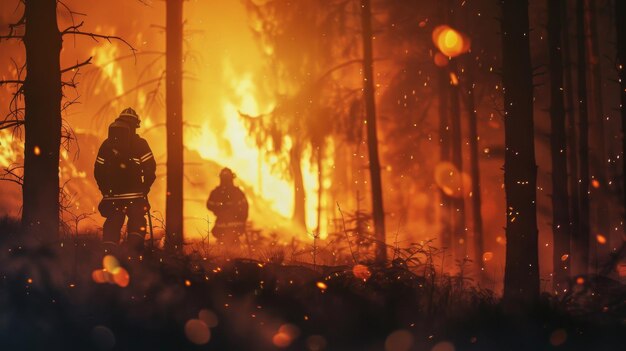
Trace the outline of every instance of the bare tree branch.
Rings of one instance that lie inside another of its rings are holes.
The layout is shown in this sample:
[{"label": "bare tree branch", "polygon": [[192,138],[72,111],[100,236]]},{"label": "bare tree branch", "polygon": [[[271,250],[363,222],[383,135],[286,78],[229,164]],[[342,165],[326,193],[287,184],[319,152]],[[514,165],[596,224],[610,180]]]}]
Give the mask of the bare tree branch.
[{"label": "bare tree branch", "polygon": [[2,35],[4,36],[0,36],[0,41],[2,41],[2,39],[20,39],[20,40],[24,38],[24,36],[22,35]]},{"label": "bare tree branch", "polygon": [[83,62],[77,64],[61,70],[61,74],[77,69],[83,66],[91,64],[91,61],[93,57],[89,57],[88,59]]},{"label": "bare tree branch", "polygon": [[22,80],[0,80],[0,86],[7,84],[24,84],[24,81]]},{"label": "bare tree branch", "polygon": [[76,25],[70,26],[61,32],[61,36],[68,35],[77,35],[86,36],[92,38],[94,41],[99,42],[99,39],[104,39],[111,43],[115,40],[119,41],[125,44],[134,54],[136,50],[130,43],[121,37],[117,36],[112,36],[81,31],[80,28],[84,25],[84,21]]},{"label": "bare tree branch", "polygon": [[7,181],[15,183],[21,186],[23,185],[23,176],[20,175],[16,173],[16,171],[23,168],[23,166],[21,165],[13,165],[13,164],[3,169],[4,174],[0,177],[0,181]]},{"label": "bare tree branch", "polygon": [[0,121],[0,130],[18,127],[24,124],[24,121],[22,120],[8,120],[6,121]]}]

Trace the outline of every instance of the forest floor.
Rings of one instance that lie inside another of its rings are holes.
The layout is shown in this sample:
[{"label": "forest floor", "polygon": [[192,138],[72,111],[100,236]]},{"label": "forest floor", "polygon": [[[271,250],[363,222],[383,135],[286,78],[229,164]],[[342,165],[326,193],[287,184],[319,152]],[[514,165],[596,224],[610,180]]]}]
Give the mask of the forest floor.
[{"label": "forest floor", "polygon": [[374,265],[334,266],[291,265],[280,262],[167,255],[158,250],[138,258],[119,252],[103,261],[104,254],[97,239],[88,235],[63,241],[51,248],[16,242],[17,225],[3,220],[0,228],[0,350],[381,350],[396,351],[421,350],[444,351],[469,350],[619,350],[626,344],[626,289],[623,284],[604,279],[590,279],[584,284],[573,284],[572,293],[565,296],[543,295],[541,301],[532,305],[503,306],[493,291],[476,289],[461,279],[435,273],[418,274],[400,264],[378,267]]}]

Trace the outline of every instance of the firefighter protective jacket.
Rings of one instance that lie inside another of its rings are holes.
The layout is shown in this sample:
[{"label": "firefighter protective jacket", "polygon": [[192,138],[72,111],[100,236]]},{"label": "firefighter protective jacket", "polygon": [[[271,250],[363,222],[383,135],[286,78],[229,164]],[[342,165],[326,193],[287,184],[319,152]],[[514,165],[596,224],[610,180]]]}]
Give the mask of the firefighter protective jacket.
[{"label": "firefighter protective jacket", "polygon": [[94,167],[94,173],[97,184],[104,197],[104,200],[123,200],[143,198],[149,191],[156,178],[156,163],[151,150],[146,140],[133,133],[130,138],[128,147],[121,147],[117,145],[109,138],[104,141],[99,150]]},{"label": "firefighter protective jacket", "polygon": [[220,185],[212,191],[207,202],[207,208],[216,215],[216,222],[212,232],[217,236],[230,233],[240,234],[244,232],[249,208],[247,200],[244,193],[237,187],[232,185]]}]

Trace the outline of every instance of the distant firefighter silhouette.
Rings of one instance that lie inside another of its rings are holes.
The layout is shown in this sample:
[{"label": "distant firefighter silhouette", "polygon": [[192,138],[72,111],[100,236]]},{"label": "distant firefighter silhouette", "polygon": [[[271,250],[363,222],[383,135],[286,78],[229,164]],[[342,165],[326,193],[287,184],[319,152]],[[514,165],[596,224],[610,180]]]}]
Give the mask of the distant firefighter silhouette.
[{"label": "distant firefighter silhouette", "polygon": [[235,174],[228,168],[224,168],[220,173],[220,185],[212,191],[207,202],[207,208],[215,214],[217,218],[214,226],[212,232],[221,244],[228,246],[238,245],[239,241],[239,236],[245,232],[246,222],[248,215],[248,203],[245,195],[239,188],[234,185]]},{"label": "distant firefighter silhouette", "polygon": [[94,173],[99,188],[103,196],[98,208],[102,216],[106,218],[103,228],[103,244],[107,250],[115,250],[120,241],[121,229],[127,216],[128,218],[127,229],[128,233],[126,243],[129,249],[139,254],[143,249],[146,231],[146,213],[151,209],[146,196],[156,178],[156,163],[147,141],[136,134],[136,130],[140,125],[140,118],[132,108],[126,108],[109,127],[108,138],[102,143],[96,159]]}]

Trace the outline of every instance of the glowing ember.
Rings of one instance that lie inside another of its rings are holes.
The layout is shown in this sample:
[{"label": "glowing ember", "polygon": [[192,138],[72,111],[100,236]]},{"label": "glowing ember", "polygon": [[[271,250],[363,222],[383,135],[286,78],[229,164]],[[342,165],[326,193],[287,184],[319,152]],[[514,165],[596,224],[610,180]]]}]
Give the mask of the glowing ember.
[{"label": "glowing ember", "polygon": [[457,75],[453,72],[450,72],[450,84],[454,86],[456,86],[460,83],[459,82]]},{"label": "glowing ember", "polygon": [[35,146],[33,150],[33,153],[37,156],[39,156],[41,154],[41,150],[39,146]]},{"label": "glowing ember", "polygon": [[607,243],[607,240],[605,236],[601,234],[597,234],[596,236],[596,240],[599,244],[603,245]]},{"label": "glowing ember", "polygon": [[482,257],[484,262],[492,260],[494,255],[493,256],[493,252],[484,252]]},{"label": "glowing ember", "polygon": [[597,189],[598,188],[600,187],[600,183],[597,179],[593,179],[591,182],[592,187]]},{"label": "glowing ember", "polygon": [[327,285],[323,282],[317,282],[316,285],[320,290],[324,291],[328,288]]},{"label": "glowing ember", "polygon": [[576,283],[579,285],[583,285],[585,283],[585,279],[583,277],[579,277],[576,279]]},{"label": "glowing ember", "polygon": [[561,261],[563,261],[563,262],[567,260],[569,257],[569,255],[567,254],[563,254],[561,257]]}]

